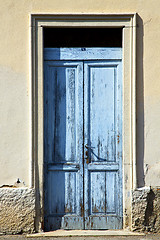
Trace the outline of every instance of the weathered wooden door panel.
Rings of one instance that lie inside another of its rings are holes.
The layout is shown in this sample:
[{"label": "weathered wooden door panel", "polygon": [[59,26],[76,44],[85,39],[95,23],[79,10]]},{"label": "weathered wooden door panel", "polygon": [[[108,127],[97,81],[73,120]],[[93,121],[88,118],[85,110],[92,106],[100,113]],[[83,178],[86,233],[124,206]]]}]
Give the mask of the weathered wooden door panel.
[{"label": "weathered wooden door panel", "polygon": [[85,81],[86,89],[86,99],[85,104],[89,103],[88,104],[85,109],[89,111],[85,118],[86,122],[86,128],[88,128],[86,134],[89,138],[88,139],[88,144],[94,146],[92,154],[92,161],[101,161],[114,162],[115,160],[116,149],[115,132],[116,122],[115,124],[116,103],[115,105],[116,99],[117,88],[116,77],[116,69],[117,65],[115,63],[103,62],[91,62],[89,63],[85,63]]},{"label": "weathered wooden door panel", "polygon": [[122,113],[121,109],[122,99],[122,84],[121,82],[122,78],[121,61],[111,60],[113,61],[106,61],[103,60],[99,61],[85,61],[84,66],[85,81],[84,84],[84,112],[85,134],[85,145],[87,162],[85,160],[85,172],[84,176],[85,180],[85,200],[84,204],[85,214],[85,229],[111,229],[122,228],[122,191],[121,193],[122,185],[121,161],[122,153]]},{"label": "weathered wooden door panel", "polygon": [[79,229],[83,229],[83,219],[82,215],[83,207],[83,176],[82,157],[83,135],[83,64],[79,62],[45,61],[44,66],[45,70],[44,81],[44,113],[45,117],[44,124],[45,140],[44,138],[45,180],[45,230],[52,230],[60,228],[70,229],[74,228]]},{"label": "weathered wooden door panel", "polygon": [[[75,49],[46,49],[44,53],[45,62],[44,65],[45,72],[44,77],[44,113],[45,119],[44,123],[45,141],[44,146],[45,158],[45,230],[51,230],[60,228],[67,229],[117,229],[122,228],[122,64],[121,62],[122,50],[115,48],[102,48]],[[74,61],[70,61],[73,57]]]}]

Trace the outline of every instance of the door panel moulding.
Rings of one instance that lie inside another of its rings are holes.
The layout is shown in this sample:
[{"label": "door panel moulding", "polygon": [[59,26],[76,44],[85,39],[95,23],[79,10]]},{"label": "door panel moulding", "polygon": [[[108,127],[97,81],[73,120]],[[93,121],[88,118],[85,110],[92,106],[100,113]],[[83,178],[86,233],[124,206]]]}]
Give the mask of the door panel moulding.
[{"label": "door panel moulding", "polygon": [[123,228],[129,227],[131,230],[132,192],[136,187],[136,13],[132,14],[30,14],[30,53],[31,65],[30,63],[31,89],[32,96],[31,103],[31,149],[32,153],[31,170],[31,186],[36,189],[36,232],[43,228],[43,197],[44,193],[43,184],[43,162],[44,150],[43,138],[44,140],[43,131],[43,113],[44,115],[43,106],[43,27],[81,27],[112,28],[123,28],[123,40],[122,44],[123,48],[123,101],[122,105],[123,113],[122,120],[123,118],[123,137],[122,144],[123,154],[122,158],[123,180]]}]

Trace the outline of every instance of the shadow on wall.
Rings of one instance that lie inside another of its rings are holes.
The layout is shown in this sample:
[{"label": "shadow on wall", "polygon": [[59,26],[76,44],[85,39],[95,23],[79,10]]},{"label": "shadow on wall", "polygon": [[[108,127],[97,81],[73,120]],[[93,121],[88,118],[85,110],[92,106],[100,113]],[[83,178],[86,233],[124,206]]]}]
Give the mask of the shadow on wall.
[{"label": "shadow on wall", "polygon": [[145,186],[144,164],[144,97],[143,68],[143,40],[144,32],[143,25],[143,21],[139,15],[137,15],[137,47],[136,51],[137,57],[136,62],[137,66],[137,74],[136,78],[137,80],[136,84],[137,84],[136,88],[137,94],[136,102],[137,106],[136,108],[137,116],[136,115],[137,125],[136,129],[137,133],[136,139],[137,147],[136,145],[137,150],[136,154],[137,158],[137,187],[141,187]]}]

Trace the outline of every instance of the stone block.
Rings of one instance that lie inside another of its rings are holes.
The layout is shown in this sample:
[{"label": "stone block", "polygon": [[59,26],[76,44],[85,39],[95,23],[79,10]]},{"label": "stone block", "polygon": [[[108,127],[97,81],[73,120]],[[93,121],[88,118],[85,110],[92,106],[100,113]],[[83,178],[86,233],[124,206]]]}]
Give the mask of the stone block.
[{"label": "stone block", "polygon": [[35,191],[34,189],[22,188],[1,188],[0,191],[0,233],[11,234],[28,233],[32,233],[34,232],[35,210]]}]

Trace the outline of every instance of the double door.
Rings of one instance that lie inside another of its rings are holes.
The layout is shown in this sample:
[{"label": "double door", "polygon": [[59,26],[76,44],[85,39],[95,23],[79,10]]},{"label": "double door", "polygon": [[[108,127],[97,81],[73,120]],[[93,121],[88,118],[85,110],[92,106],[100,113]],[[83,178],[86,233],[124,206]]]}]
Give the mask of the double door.
[{"label": "double door", "polygon": [[44,49],[44,154],[44,222],[46,231],[57,229],[118,229],[122,228],[122,56],[122,48],[66,48],[58,49]]}]

